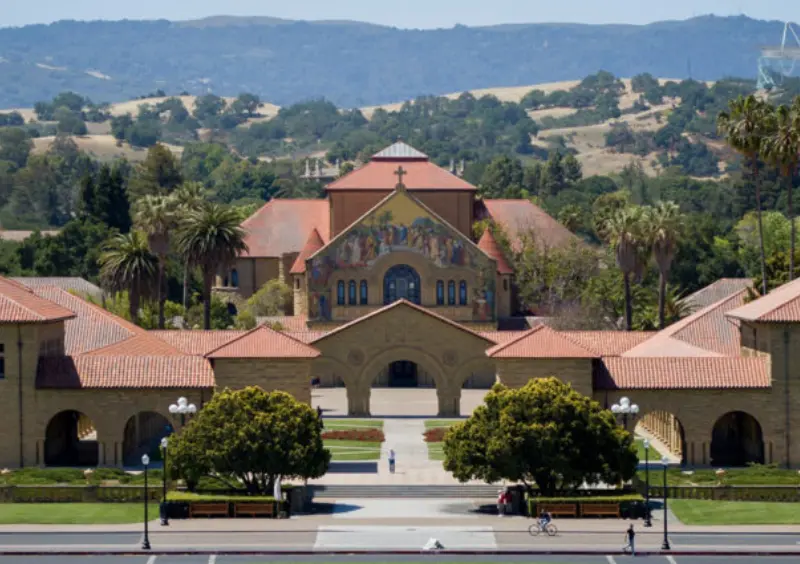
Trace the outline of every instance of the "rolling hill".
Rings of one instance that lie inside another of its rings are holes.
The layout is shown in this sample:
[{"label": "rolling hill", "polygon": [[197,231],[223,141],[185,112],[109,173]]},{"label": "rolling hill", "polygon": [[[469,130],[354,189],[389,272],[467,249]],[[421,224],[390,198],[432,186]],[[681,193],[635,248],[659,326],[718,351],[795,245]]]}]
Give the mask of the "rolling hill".
[{"label": "rolling hill", "polygon": [[52,24],[0,29],[0,108],[24,107],[69,89],[99,102],[127,100],[161,89],[169,94],[213,92],[226,97],[250,91],[278,105],[324,96],[342,108],[390,103],[424,94],[439,94],[499,86],[514,86],[577,79],[603,68],[623,77],[646,71],[656,76],[687,77],[712,81],[727,76],[755,77],[758,46],[778,42],[783,24],[740,17],[705,16],[682,21],[659,22],[643,26],[619,25],[538,24],[422,30],[406,30],[355,22],[310,22],[260,18],[214,18],[189,22],[149,21],[85,22],[63,21]]}]

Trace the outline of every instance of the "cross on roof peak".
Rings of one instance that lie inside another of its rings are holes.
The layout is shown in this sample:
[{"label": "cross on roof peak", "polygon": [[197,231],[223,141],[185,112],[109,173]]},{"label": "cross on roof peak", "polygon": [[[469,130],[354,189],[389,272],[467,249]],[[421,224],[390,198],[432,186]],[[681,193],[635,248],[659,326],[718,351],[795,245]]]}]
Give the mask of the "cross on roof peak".
[{"label": "cross on roof peak", "polygon": [[403,183],[403,177],[408,173],[401,165],[393,173],[398,177],[398,182],[396,186],[396,190],[404,190],[405,186]]}]

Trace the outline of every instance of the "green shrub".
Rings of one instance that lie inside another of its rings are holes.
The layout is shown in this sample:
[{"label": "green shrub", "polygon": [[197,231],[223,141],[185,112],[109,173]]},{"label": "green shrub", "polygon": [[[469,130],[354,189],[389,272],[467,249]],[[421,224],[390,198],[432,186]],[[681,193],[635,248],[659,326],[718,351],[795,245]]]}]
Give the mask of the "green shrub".
[{"label": "green shrub", "polygon": [[167,497],[168,501],[173,502],[244,502],[248,501],[253,502],[275,502],[275,498],[271,496],[224,495],[216,494],[197,494],[189,492],[168,492]]},{"label": "green shrub", "polygon": [[2,476],[3,483],[15,485],[35,485],[58,484],[82,484],[86,483],[86,477],[84,474],[84,469],[70,468],[23,468]]}]

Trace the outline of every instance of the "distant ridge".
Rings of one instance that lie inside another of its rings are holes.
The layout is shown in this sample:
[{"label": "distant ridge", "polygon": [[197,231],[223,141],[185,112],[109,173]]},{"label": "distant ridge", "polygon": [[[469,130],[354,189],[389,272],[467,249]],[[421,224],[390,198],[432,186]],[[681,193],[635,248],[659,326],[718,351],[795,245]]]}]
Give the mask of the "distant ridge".
[{"label": "distant ridge", "polygon": [[63,21],[52,24],[0,29],[0,108],[29,107],[64,90],[74,90],[99,102],[127,100],[162,89],[169,94],[202,94],[210,92],[231,97],[249,91],[281,106],[322,96],[343,107],[376,105],[423,95],[579,79],[602,69],[624,77],[648,71],[655,76],[688,77],[707,81],[731,76],[755,78],[758,46],[779,43],[784,23],[755,20],[743,16],[725,17],[704,16],[682,21],[665,21],[647,25],[521,24],[429,30],[408,30],[350,21],[303,22],[265,17],[218,16],[185,22],[153,21]]}]

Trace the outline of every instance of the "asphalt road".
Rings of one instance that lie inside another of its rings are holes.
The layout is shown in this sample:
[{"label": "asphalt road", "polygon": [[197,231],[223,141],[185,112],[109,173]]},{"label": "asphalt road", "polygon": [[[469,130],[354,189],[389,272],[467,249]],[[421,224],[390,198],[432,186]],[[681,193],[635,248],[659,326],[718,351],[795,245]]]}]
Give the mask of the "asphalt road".
[{"label": "asphalt road", "polygon": [[529,564],[625,564],[631,563],[648,564],[741,564],[758,563],[781,564],[796,564],[798,557],[757,557],[663,556],[638,556],[634,559],[629,556],[569,556],[565,555],[519,556],[454,556],[425,554],[418,556],[328,556],[322,555],[318,557],[300,556],[199,556],[144,555],[140,556],[9,556],[0,557],[3,564],[264,564],[276,562],[297,563],[372,563],[376,562],[389,563],[498,563],[522,562]]}]

